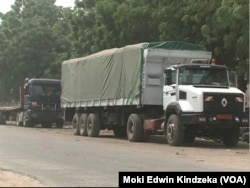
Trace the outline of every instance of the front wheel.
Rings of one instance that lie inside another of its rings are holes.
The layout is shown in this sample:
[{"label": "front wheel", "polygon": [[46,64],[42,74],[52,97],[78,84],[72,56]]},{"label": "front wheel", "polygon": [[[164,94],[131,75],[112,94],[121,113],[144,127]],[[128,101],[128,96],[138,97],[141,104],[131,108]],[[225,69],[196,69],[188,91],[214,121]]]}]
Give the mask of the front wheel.
[{"label": "front wheel", "polygon": [[168,119],[167,123],[165,128],[166,136],[168,143],[172,146],[179,146],[183,143],[184,135],[183,127],[179,120],[178,116],[176,114],[172,114]]}]

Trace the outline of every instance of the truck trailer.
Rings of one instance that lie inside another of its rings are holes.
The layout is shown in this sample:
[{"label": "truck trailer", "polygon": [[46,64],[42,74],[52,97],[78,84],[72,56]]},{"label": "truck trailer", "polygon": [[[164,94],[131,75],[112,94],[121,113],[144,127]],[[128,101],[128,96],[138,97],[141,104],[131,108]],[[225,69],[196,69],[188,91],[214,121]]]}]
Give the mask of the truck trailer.
[{"label": "truck trailer", "polygon": [[242,124],[248,123],[248,118],[243,115],[245,110],[245,94],[237,88],[230,85],[230,70],[226,66],[210,64],[212,53],[208,51],[203,46],[179,41],[164,41],[162,42],[147,42],[129,45],[123,47],[104,50],[84,57],[66,60],[62,62],[62,73],[61,77],[62,85],[61,106],[65,111],[65,121],[71,121],[74,135],[94,137],[99,136],[100,130],[112,130],[116,137],[126,136],[130,142],[147,142],[151,135],[163,135],[171,146],[177,146],[187,143],[192,143],[197,137],[204,137],[216,140],[220,139],[227,146],[236,146],[239,138],[239,131]]},{"label": "truck trailer", "polygon": [[43,127],[49,128],[54,124],[59,128],[63,127],[64,121],[64,114],[63,110],[60,106],[61,84],[61,80],[57,79],[43,78],[33,78],[31,79],[27,78],[24,85],[20,87],[20,100],[18,105],[12,106],[4,106],[0,107],[0,121],[3,125],[8,120],[15,118],[16,124],[18,126],[32,127],[40,123]]}]

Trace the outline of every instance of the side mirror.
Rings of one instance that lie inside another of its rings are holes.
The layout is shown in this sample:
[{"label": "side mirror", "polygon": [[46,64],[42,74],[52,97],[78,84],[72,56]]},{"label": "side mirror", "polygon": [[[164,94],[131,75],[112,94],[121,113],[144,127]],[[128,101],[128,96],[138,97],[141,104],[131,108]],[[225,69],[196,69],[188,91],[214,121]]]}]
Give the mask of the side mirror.
[{"label": "side mirror", "polygon": [[29,88],[27,83],[26,85],[25,83],[24,88],[24,94],[27,95],[29,94],[29,89],[27,88]]},{"label": "side mirror", "polygon": [[171,85],[172,83],[172,77],[171,70],[167,69],[169,70],[165,70],[165,85]]}]

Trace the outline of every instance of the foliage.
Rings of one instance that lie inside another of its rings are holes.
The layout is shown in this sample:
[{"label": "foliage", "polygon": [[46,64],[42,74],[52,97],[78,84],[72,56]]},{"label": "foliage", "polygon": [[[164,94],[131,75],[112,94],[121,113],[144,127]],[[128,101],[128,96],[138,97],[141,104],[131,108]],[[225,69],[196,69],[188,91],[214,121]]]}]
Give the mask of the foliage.
[{"label": "foliage", "polygon": [[0,103],[4,101],[9,101],[13,99],[18,100],[18,91],[19,85],[22,85],[25,77],[47,77],[60,78],[61,69],[60,66],[63,60],[87,55],[108,48],[120,47],[129,44],[144,42],[177,40],[204,45],[208,50],[213,52],[213,56],[217,59],[219,64],[224,64],[248,75],[249,75],[249,5],[247,0],[184,0],[180,1],[172,0],[75,0],[75,8],[72,9],[54,6],[56,0],[16,0],[11,10],[5,14],[0,14],[1,21],[0,30]]},{"label": "foliage", "polygon": [[2,21],[0,28],[0,59],[1,73],[0,75],[1,81],[0,85],[1,89],[1,101],[18,100],[19,94],[19,86],[23,84],[26,77],[51,77],[60,78],[60,66],[63,59],[70,57],[68,52],[71,51],[71,44],[69,39],[67,38],[70,32],[70,28],[68,22],[64,16],[67,12],[54,5],[55,0],[45,0],[41,1],[33,0],[26,1],[16,0],[12,10],[1,17]]}]

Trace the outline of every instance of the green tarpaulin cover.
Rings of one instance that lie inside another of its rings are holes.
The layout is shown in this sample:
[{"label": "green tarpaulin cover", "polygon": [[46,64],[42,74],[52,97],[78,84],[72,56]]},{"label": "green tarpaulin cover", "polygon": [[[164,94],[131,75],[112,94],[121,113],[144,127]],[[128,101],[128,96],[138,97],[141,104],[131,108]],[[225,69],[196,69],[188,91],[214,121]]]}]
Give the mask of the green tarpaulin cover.
[{"label": "green tarpaulin cover", "polygon": [[163,42],[156,42],[148,43],[148,42],[124,46],[126,47],[109,49],[85,57],[67,60],[62,63],[62,95],[61,97],[62,103],[70,103],[92,101],[114,99],[123,99],[126,101],[126,105],[130,105],[135,98],[140,98],[141,92],[142,68],[143,62],[143,53],[144,49],[153,48],[157,48],[169,50],[194,50],[205,51],[206,49],[202,46],[176,41],[167,41]]}]

